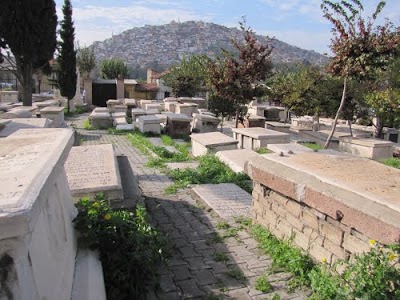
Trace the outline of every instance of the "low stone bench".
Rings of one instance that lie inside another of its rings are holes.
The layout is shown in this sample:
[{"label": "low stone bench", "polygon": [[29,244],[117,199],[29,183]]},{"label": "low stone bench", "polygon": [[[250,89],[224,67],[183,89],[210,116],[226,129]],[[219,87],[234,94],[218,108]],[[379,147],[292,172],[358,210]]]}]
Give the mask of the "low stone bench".
[{"label": "low stone bench", "polygon": [[233,128],[232,130],[234,139],[236,139],[239,144],[239,148],[242,148],[254,150],[262,147],[266,147],[269,144],[279,144],[290,143],[290,134],[280,132],[258,127],[252,128]]},{"label": "low stone bench", "polygon": [[204,114],[193,114],[193,122],[192,131],[200,133],[213,132],[217,130],[218,126],[221,121],[219,118],[212,116]]},{"label": "low stone bench", "polygon": [[93,128],[100,129],[107,129],[113,126],[113,122],[112,119],[111,114],[107,112],[99,113],[93,113],[93,111],[89,117],[90,124],[91,124]]},{"label": "low stone bench", "polygon": [[341,137],[339,140],[339,150],[363,157],[375,160],[380,160],[392,157],[395,143],[388,141],[378,139],[370,138]]},{"label": "low stone bench", "polygon": [[138,126],[139,130],[143,133],[150,132],[157,134],[161,134],[161,130],[160,119],[154,115],[147,115],[143,116],[139,116],[138,119]]},{"label": "low stone bench", "polygon": [[191,135],[192,151],[193,156],[199,156],[208,154],[217,153],[218,151],[231,150],[237,149],[238,145],[238,141],[226,135],[219,132],[213,132],[209,133],[200,133]]},{"label": "low stone bench", "polygon": [[78,146],[72,148],[65,163],[65,168],[71,192],[75,201],[82,197],[86,196],[93,197],[96,193],[103,192],[107,197],[111,204],[121,204],[123,200],[123,194],[119,170],[116,155],[112,144],[104,144],[100,145]]},{"label": "low stone bench", "polygon": [[64,120],[64,107],[54,107],[51,106],[43,108],[40,112],[41,118],[46,118],[52,120],[52,122],[51,127],[55,127],[56,128],[61,127],[65,125]]},{"label": "low stone bench", "polygon": [[182,136],[189,136],[190,134],[190,123],[192,122],[192,118],[188,117],[187,115],[181,114],[174,114],[170,113],[172,114],[167,114],[167,124],[166,128],[167,130],[167,134],[171,136],[171,137]]}]

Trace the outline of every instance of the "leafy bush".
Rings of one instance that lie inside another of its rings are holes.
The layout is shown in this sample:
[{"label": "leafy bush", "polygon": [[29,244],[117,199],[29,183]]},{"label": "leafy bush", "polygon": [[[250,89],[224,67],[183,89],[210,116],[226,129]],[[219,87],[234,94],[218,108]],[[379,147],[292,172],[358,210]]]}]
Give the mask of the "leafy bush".
[{"label": "leafy bush", "polygon": [[243,173],[235,173],[226,165],[219,160],[216,156],[210,155],[199,157],[199,166],[195,169],[188,168],[182,169],[169,170],[168,175],[174,179],[175,183],[168,187],[166,191],[168,193],[175,193],[177,189],[186,187],[190,184],[205,184],[209,183],[213,184],[222,183],[234,183],[251,194],[252,188],[248,182],[250,177]]},{"label": "leafy bush", "polygon": [[125,210],[115,210],[109,207],[103,197],[99,195],[93,202],[87,198],[83,198],[77,203],[78,215],[74,220],[75,226],[79,233],[79,242],[80,246],[99,250],[104,272],[107,295],[107,299],[145,299],[146,288],[155,278],[155,269],[164,258],[165,239],[148,223],[146,209],[138,205],[135,213]]}]

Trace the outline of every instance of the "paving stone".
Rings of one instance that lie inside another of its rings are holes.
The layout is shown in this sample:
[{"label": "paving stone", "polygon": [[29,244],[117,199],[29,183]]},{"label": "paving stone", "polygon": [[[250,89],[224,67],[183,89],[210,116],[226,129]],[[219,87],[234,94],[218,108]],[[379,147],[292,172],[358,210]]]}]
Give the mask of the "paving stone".
[{"label": "paving stone", "polygon": [[186,299],[188,299],[202,296],[206,295],[204,294],[206,293],[199,289],[198,285],[197,285],[195,280],[192,279],[190,280],[179,281],[177,284],[181,289],[183,293],[183,297]]},{"label": "paving stone", "polygon": [[200,256],[202,255],[197,252],[196,252],[192,246],[190,246],[187,243],[187,245],[181,248],[179,248],[179,250],[182,254],[183,259],[184,258],[188,258],[193,257]]},{"label": "paving stone", "polygon": [[182,266],[175,266],[170,268],[170,269],[174,275],[174,278],[175,282],[183,280],[192,279],[193,277],[189,271],[188,266],[189,265],[184,265]]},{"label": "paving stone", "polygon": [[176,291],[176,286],[172,279],[172,276],[170,275],[161,275],[160,278],[160,282],[159,282],[161,290],[164,292],[169,292]]},{"label": "paving stone", "polygon": [[156,299],[161,300],[178,300],[182,299],[179,292],[171,292],[169,293],[161,294],[157,294],[158,298]]},{"label": "paving stone", "polygon": [[189,264],[189,268],[192,270],[210,269],[211,268],[207,263],[206,265],[205,261],[203,257],[194,257],[190,258],[185,258],[185,261]]},{"label": "paving stone", "polygon": [[246,288],[241,288],[243,289],[238,289],[230,291],[227,294],[228,296],[234,298],[232,299],[248,300],[252,300],[248,293],[248,289]]},{"label": "paving stone", "polygon": [[217,283],[217,279],[216,279],[211,271],[212,270],[202,269],[204,270],[194,271],[194,275],[196,276],[196,282],[197,282],[199,286],[208,285],[212,284]]},{"label": "paving stone", "polygon": [[236,279],[226,274],[215,274],[216,279],[220,281],[227,289],[228,290],[232,290],[244,288],[246,287],[244,283],[240,282]]},{"label": "paving stone", "polygon": [[195,241],[191,241],[191,243],[197,252],[198,251],[209,249],[212,249],[212,247],[206,243],[206,240],[197,240]]}]

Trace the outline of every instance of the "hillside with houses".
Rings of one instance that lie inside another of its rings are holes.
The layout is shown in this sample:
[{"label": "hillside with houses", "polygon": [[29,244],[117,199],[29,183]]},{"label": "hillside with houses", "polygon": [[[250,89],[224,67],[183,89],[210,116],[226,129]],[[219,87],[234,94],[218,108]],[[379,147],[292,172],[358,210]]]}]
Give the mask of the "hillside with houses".
[{"label": "hillside with houses", "polygon": [[[230,28],[212,23],[190,21],[180,23],[176,22],[172,22],[168,24],[159,26],[148,26],[133,28],[104,41],[100,42],[95,42],[93,46],[95,50],[96,56],[99,61],[113,57],[123,58],[131,68],[162,67],[168,67],[180,61],[185,54],[206,54],[211,57],[219,54],[222,48],[229,50],[233,50],[231,43],[231,38],[242,38],[241,32],[236,28]],[[273,47],[272,58],[275,63],[283,63],[304,62],[319,65],[325,64],[329,58],[318,53],[287,44],[277,39],[270,39],[265,36],[257,35],[257,38],[264,43],[270,42]]]}]

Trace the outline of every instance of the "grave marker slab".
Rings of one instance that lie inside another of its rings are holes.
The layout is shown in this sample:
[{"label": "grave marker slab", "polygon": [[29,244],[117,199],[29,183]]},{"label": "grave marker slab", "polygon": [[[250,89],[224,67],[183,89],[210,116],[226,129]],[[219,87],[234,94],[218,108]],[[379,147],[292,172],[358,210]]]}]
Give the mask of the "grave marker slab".
[{"label": "grave marker slab", "polygon": [[47,119],[45,118],[19,118],[17,119],[2,119],[4,120],[1,120],[6,122],[4,128],[0,130],[0,137],[6,137],[21,129],[32,128],[45,128],[49,127],[51,122]]},{"label": "grave marker slab", "polygon": [[238,141],[226,135],[219,132],[212,132],[210,133],[205,133],[193,134],[191,135],[192,149],[192,154],[195,156],[199,156],[217,152],[225,150],[232,150],[237,149]]},{"label": "grave marker slab", "polygon": [[78,199],[83,196],[93,196],[99,192],[103,192],[108,198],[112,202],[118,201],[122,202],[123,196],[120,174],[114,149],[112,144],[104,144],[100,145],[80,146],[72,148],[65,164],[66,172],[71,192],[75,199]]},{"label": "grave marker slab", "polygon": [[234,138],[239,141],[239,148],[252,149],[252,150],[267,146],[269,144],[281,144],[290,142],[290,135],[286,133],[276,131],[259,127],[255,127],[251,128],[233,128],[232,130]]},{"label": "grave marker slab", "polygon": [[224,183],[220,184],[210,184],[198,185],[193,187],[193,191],[214,210],[221,217],[228,220],[232,220],[236,217],[242,216],[249,217],[252,203],[252,199],[251,195],[246,192],[236,185],[231,183]]}]

